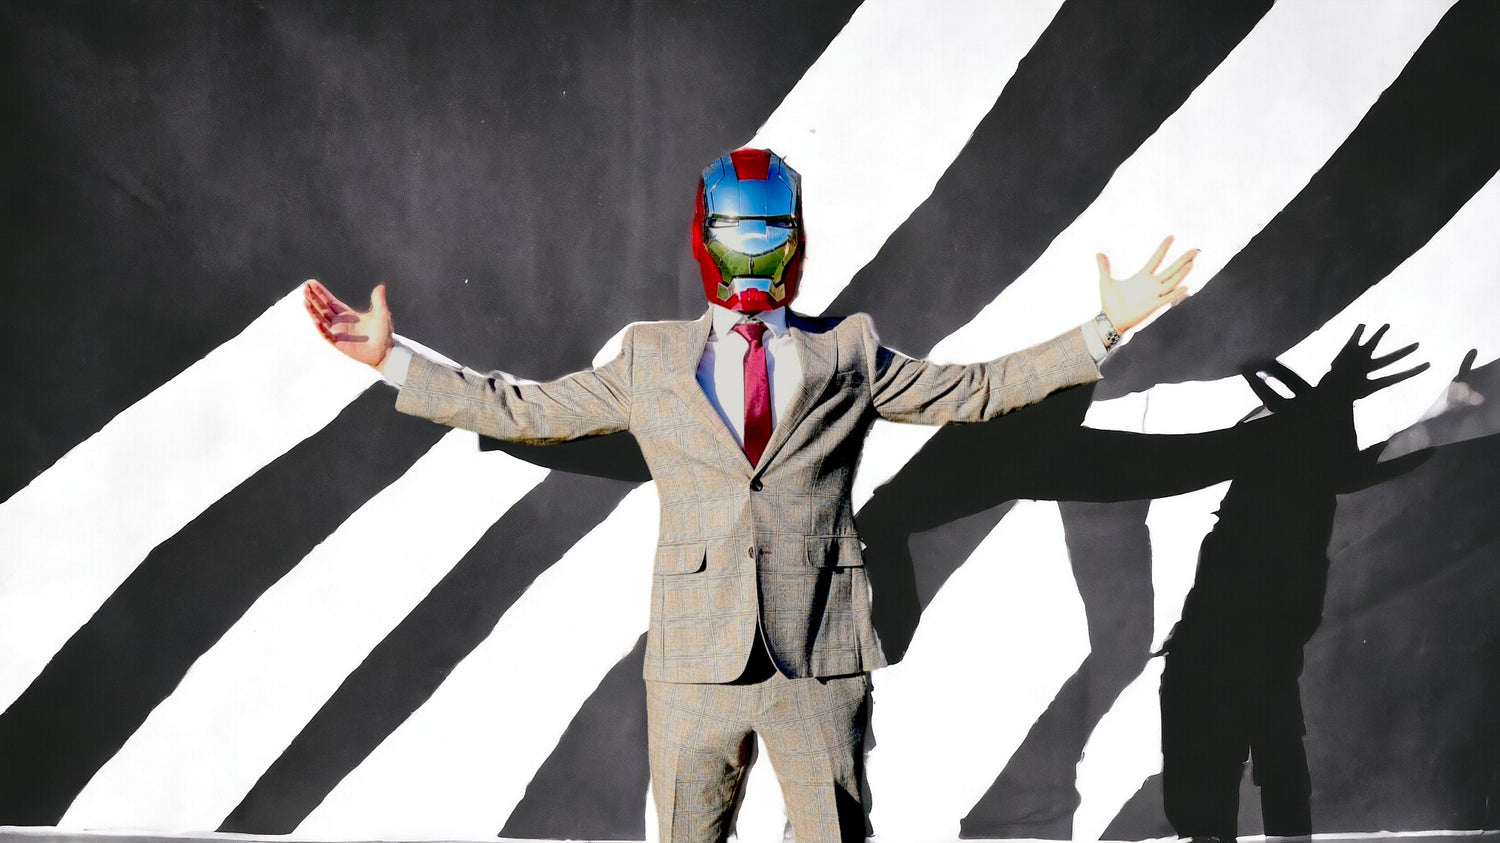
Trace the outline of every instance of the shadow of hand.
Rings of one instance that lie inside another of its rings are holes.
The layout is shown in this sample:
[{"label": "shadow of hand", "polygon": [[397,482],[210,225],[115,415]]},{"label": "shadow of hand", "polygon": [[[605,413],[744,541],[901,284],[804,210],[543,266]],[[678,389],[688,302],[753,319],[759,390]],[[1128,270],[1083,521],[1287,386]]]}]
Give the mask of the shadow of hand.
[{"label": "shadow of hand", "polygon": [[[1410,355],[1420,345],[1416,342],[1378,357],[1373,353],[1390,326],[1386,324],[1377,329],[1367,342],[1361,342],[1366,327],[1361,323],[1335,357],[1324,377],[1314,386],[1279,361],[1272,360],[1241,372],[1252,390],[1287,428],[1285,457],[1310,458],[1315,462],[1325,462],[1334,472],[1328,479],[1335,489],[1342,492],[1362,488],[1408,470],[1426,457],[1415,454],[1398,462],[1378,463],[1386,442],[1361,451],[1357,448],[1352,412],[1353,402],[1426,371],[1428,362],[1394,373],[1372,378],[1376,372]],[[1271,386],[1273,380],[1291,395],[1283,395]]]}]

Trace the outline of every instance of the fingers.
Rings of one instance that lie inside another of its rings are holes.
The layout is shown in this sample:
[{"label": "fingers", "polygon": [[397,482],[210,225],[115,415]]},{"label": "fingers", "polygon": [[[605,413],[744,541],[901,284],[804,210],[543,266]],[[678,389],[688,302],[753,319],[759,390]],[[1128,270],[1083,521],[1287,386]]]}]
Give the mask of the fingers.
[{"label": "fingers", "polygon": [[1312,386],[1298,374],[1277,360],[1272,360],[1264,366],[1264,371],[1285,385],[1295,395],[1301,395],[1312,391]]},{"label": "fingers", "polygon": [[1394,384],[1418,375],[1430,367],[1430,363],[1426,362],[1407,370],[1368,381],[1367,391],[1363,394],[1369,395]]},{"label": "fingers", "polygon": [[316,301],[320,306],[336,313],[347,311],[352,309],[335,297],[319,282],[315,279],[309,279],[304,286],[305,292],[305,298]]},{"label": "fingers", "polygon": [[1166,290],[1158,296],[1160,297],[1166,297],[1170,296],[1165,303],[1166,306],[1174,306],[1182,301],[1191,295],[1191,291],[1184,287],[1177,287]]},{"label": "fingers", "polygon": [[334,314],[324,301],[315,291],[313,286],[316,282],[310,281],[304,288],[304,304],[309,313],[317,320],[326,321],[332,318]]},{"label": "fingers", "polygon": [[1458,373],[1455,379],[1460,380],[1464,379],[1472,370],[1473,365],[1477,358],[1477,348],[1471,348],[1461,363]]},{"label": "fingers", "polygon": [[311,298],[304,298],[304,307],[313,319],[315,323],[322,324],[331,322],[332,314],[322,310]]},{"label": "fingers", "polygon": [[[1312,389],[1309,384],[1296,373],[1275,359],[1262,364],[1257,368],[1242,372],[1243,376],[1252,390],[1267,408],[1276,411],[1283,409],[1292,403],[1295,398],[1309,393]],[[1289,398],[1274,389],[1269,382],[1273,379],[1281,383],[1293,397]]]},{"label": "fingers", "polygon": [[1410,354],[1419,347],[1419,343],[1414,342],[1405,347],[1378,357],[1372,357],[1370,361],[1370,370],[1373,371],[1383,367]]},{"label": "fingers", "polygon": [[355,314],[347,313],[327,318],[309,305],[306,309],[313,318],[315,327],[325,339],[332,343],[347,342],[361,342],[369,338],[350,333],[348,327],[340,330],[338,326],[345,325],[357,325],[360,320]]},{"label": "fingers", "polygon": [[1251,389],[1266,407],[1274,411],[1285,406],[1289,403],[1289,399],[1275,391],[1264,378],[1265,372],[1261,371],[1246,371],[1241,374]]},{"label": "fingers", "polygon": [[315,322],[328,326],[338,324],[359,322],[359,315],[351,311],[335,314],[305,298],[304,303],[305,308]]},{"label": "fingers", "polygon": [[1390,328],[1390,324],[1387,323],[1378,328],[1365,346],[1371,349],[1377,347],[1380,341]]},{"label": "fingers", "polygon": [[1183,254],[1163,273],[1159,277],[1161,284],[1177,283],[1190,272],[1193,262],[1200,250],[1194,249]]},{"label": "fingers", "polygon": [[1351,350],[1361,346],[1361,338],[1366,327],[1362,322],[1355,327],[1353,332],[1341,350],[1340,355]]},{"label": "fingers", "polygon": [[1164,258],[1174,240],[1173,236],[1169,235],[1163,241],[1146,265],[1142,268],[1141,273],[1149,275],[1154,274]]},{"label": "fingers", "polygon": [[1157,297],[1173,296],[1173,304],[1179,299],[1175,296],[1178,290],[1185,289],[1180,287],[1193,268],[1193,262],[1189,260],[1161,281]]},{"label": "fingers", "polygon": [[388,307],[386,299],[386,288],[383,283],[378,285],[373,289],[371,299],[372,311],[383,313],[388,312]]},{"label": "fingers", "polygon": [[1096,256],[1096,261],[1099,269],[1101,281],[1111,279],[1111,275],[1110,264],[1107,256],[1099,252]]}]

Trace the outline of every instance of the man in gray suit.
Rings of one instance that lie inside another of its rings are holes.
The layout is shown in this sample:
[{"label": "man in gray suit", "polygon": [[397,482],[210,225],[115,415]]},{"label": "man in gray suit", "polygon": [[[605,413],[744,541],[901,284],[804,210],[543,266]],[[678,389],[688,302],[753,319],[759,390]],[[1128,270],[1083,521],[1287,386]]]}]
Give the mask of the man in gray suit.
[{"label": "man in gray suit", "polygon": [[396,409],[496,438],[538,444],[629,430],[641,448],[661,498],[661,513],[645,659],[651,771],[662,841],[725,840],[755,735],[760,735],[777,771],[798,843],[864,839],[860,784],[870,671],[882,665],[850,497],[854,472],[865,433],[876,418],[927,425],[982,421],[1099,377],[1098,364],[1123,331],[1187,294],[1181,285],[1197,252],[1188,252],[1159,273],[1170,237],[1136,276],[1116,281],[1100,254],[1101,315],[1046,342],[987,363],[938,366],[882,347],[867,316],[809,318],[790,312],[806,251],[798,174],[773,152],[747,149],[725,155],[704,170],[691,238],[710,308],[696,321],[635,324],[625,331],[619,356],[597,368],[541,384],[459,369],[417,355],[395,340],[383,286],[374,290],[371,310],[357,313],[310,280],[306,304],[320,331],[340,352],[375,367],[400,388]]}]

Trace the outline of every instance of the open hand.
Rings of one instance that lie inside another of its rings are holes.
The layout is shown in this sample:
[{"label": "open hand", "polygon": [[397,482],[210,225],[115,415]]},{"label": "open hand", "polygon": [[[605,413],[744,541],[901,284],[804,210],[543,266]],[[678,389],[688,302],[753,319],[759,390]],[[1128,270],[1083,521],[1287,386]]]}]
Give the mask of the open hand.
[{"label": "open hand", "polygon": [[1374,356],[1374,350],[1390,327],[1388,323],[1375,331],[1368,342],[1360,343],[1366,326],[1360,323],[1331,363],[1329,371],[1314,388],[1284,365],[1274,360],[1264,365],[1256,375],[1273,377],[1294,394],[1289,400],[1275,392],[1260,378],[1246,372],[1247,382],[1269,409],[1279,412],[1322,406],[1347,406],[1356,400],[1421,373],[1430,366],[1425,362],[1406,370],[1375,378],[1370,377],[1374,372],[1406,357],[1418,348],[1418,343],[1414,343],[1380,356]]},{"label": "open hand", "polygon": [[[1400,459],[1381,460],[1387,443],[1382,442],[1361,451],[1357,446],[1352,410],[1355,401],[1425,371],[1430,366],[1426,362],[1404,370],[1376,377],[1374,373],[1410,355],[1419,346],[1415,343],[1377,357],[1374,352],[1390,325],[1379,327],[1367,342],[1361,342],[1366,327],[1361,323],[1332,361],[1328,372],[1315,387],[1275,359],[1241,372],[1253,391],[1274,414],[1293,426],[1292,438],[1298,446],[1320,454],[1326,469],[1322,482],[1328,482],[1336,492],[1350,492],[1387,479],[1412,468],[1430,456],[1430,452],[1409,453]],[[1291,396],[1284,396],[1271,387],[1269,380],[1278,381]],[[1282,458],[1298,459],[1295,452]]]},{"label": "open hand", "polygon": [[326,340],[346,356],[379,369],[393,346],[393,321],[386,302],[384,284],[376,286],[372,292],[370,309],[362,312],[354,310],[335,297],[317,279],[309,279],[304,286],[304,303],[317,328]]},{"label": "open hand", "polygon": [[1101,253],[1097,255],[1100,278],[1100,289],[1103,311],[1118,332],[1122,333],[1139,324],[1159,308],[1175,304],[1189,295],[1188,290],[1180,285],[1191,270],[1198,250],[1191,250],[1180,257],[1164,270],[1157,272],[1174,240],[1170,235],[1161,244],[1150,260],[1133,276],[1123,279],[1112,278],[1108,257]]}]

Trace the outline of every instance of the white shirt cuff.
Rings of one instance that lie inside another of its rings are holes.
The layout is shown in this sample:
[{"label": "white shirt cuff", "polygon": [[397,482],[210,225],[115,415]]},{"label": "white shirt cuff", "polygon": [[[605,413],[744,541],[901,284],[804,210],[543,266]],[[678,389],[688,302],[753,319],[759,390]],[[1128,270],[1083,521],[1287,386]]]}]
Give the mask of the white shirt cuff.
[{"label": "white shirt cuff", "polygon": [[1085,343],[1096,364],[1100,364],[1105,360],[1109,353],[1097,322],[1090,320],[1082,325],[1080,329]]},{"label": "white shirt cuff", "polygon": [[381,376],[388,383],[398,388],[404,386],[414,352],[397,338],[393,347],[388,353],[380,369]]}]

